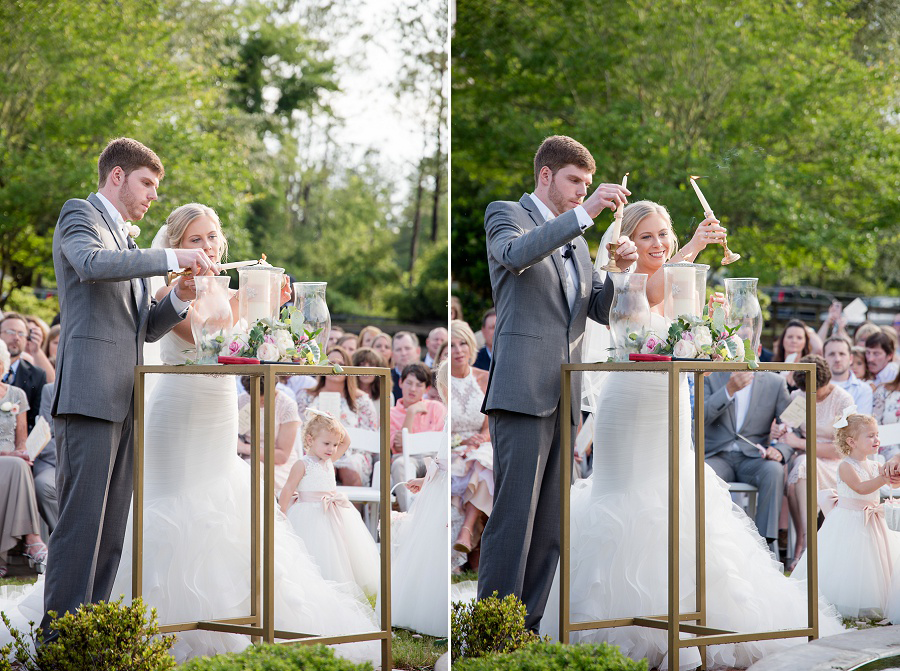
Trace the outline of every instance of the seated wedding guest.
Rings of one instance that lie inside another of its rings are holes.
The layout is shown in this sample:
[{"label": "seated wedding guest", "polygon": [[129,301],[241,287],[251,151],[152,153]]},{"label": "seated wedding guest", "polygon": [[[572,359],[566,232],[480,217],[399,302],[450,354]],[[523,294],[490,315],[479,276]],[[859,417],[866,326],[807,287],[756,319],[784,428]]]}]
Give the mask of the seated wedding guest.
[{"label": "seated wedding guest", "polygon": [[47,382],[53,382],[55,379],[55,364],[50,361],[44,350],[44,346],[49,336],[50,327],[41,319],[35,316],[27,316],[29,331],[29,335],[25,350],[32,358],[34,364],[45,371]]},{"label": "seated wedding guest", "polygon": [[[349,437],[341,422],[329,414],[310,408],[306,413],[301,440],[305,455],[294,464],[279,498],[279,507],[286,515],[296,533],[301,538],[326,579],[341,583],[356,583],[369,598],[377,595],[379,583],[379,555],[374,540],[362,520],[345,495],[337,493],[335,473],[336,461],[343,457],[350,444]],[[299,499],[293,502],[295,492]]]},{"label": "seated wedding guest", "polygon": [[[874,393],[873,414],[878,425],[884,425],[900,423],[900,372],[892,381],[879,386]],[[900,452],[900,444],[882,444],[878,451],[887,461]]]},{"label": "seated wedding guest", "polygon": [[850,340],[850,336],[847,330],[847,321],[842,312],[842,304],[838,301],[833,301],[830,307],[826,317],[819,329],[818,335],[823,341],[823,347],[825,341],[831,337],[842,336]]},{"label": "seated wedding guest", "polygon": [[330,349],[332,347],[337,344],[338,341],[345,333],[343,328],[337,325],[332,325],[328,338],[326,345],[326,349]]},{"label": "seated wedding guest", "polygon": [[[839,451],[835,443],[834,423],[836,418],[842,415],[844,409],[853,405],[853,400],[849,393],[832,382],[830,369],[827,362],[819,355],[808,355],[801,358],[800,363],[814,363],[816,367],[816,464],[817,490],[834,489],[836,485],[837,470],[843,456]],[[794,555],[793,569],[806,547],[806,518],[807,514],[806,497],[806,425],[805,421],[794,431],[787,431],[782,441],[799,452],[791,464],[787,486],[789,509],[796,531],[796,543]],[[806,372],[798,372],[795,377],[798,388],[795,395],[806,392]]]},{"label": "seated wedding guest", "polygon": [[391,358],[393,387],[394,398],[399,400],[403,394],[400,384],[401,372],[409,365],[420,360],[421,351],[417,334],[407,331],[400,331],[394,334],[392,341],[392,354]]},{"label": "seated wedding guest", "polygon": [[[296,404],[286,393],[276,389],[275,404],[275,419],[274,474],[276,496],[282,490],[293,465],[300,457],[295,448],[295,443],[301,423]],[[238,436],[237,453],[249,461],[251,449],[249,428],[241,427],[242,433]],[[243,390],[238,397],[238,407],[239,411],[250,403],[249,391],[252,378],[244,375],[241,379]],[[260,389],[260,432],[263,433],[264,409],[266,401],[261,376],[258,382]]]},{"label": "seated wedding guest", "polygon": [[[377,414],[371,398],[357,386],[356,376],[336,375],[319,376],[315,388],[300,391],[298,395],[297,404],[300,414],[305,414],[308,408],[333,413],[345,428],[358,428],[375,432],[378,428]],[[338,479],[342,485],[355,486],[368,485],[371,479],[373,463],[370,453],[354,449],[352,445],[334,464]],[[344,367],[352,365],[350,356],[342,347],[336,346],[328,350],[328,360]]]},{"label": "seated wedding guest", "polygon": [[441,345],[447,342],[448,336],[447,328],[438,327],[431,330],[425,340],[425,351],[423,359],[424,364],[432,368],[436,368],[437,364],[437,352]]},{"label": "seated wedding guest", "polygon": [[[481,533],[493,507],[494,476],[493,471],[493,452],[490,440],[487,415],[481,412],[488,381],[488,373],[473,366],[476,350],[474,334],[467,323],[457,320],[451,323],[451,343],[450,374],[453,379],[451,387],[451,409],[452,425],[451,442],[454,446],[451,455],[451,502],[462,514],[462,525],[453,546],[453,551],[469,555],[479,544]],[[455,556],[451,563],[457,564]],[[473,567],[477,568],[477,558]]]},{"label": "seated wedding guest", "polygon": [[860,380],[865,382],[874,390],[874,386],[873,381],[874,377],[869,370],[865,354],[865,348],[861,347],[853,346],[851,353],[852,357],[851,368],[851,372]]},{"label": "seated wedding guest", "polygon": [[391,367],[392,363],[392,337],[386,333],[380,332],[374,336],[371,344],[371,348],[381,355],[388,367]]},{"label": "seated wedding guest", "polygon": [[42,390],[39,414],[48,422],[51,438],[47,444],[34,460],[32,470],[39,512],[46,523],[51,534],[56,526],[59,515],[59,508],[56,484],[56,473],[57,455],[54,423],[51,412],[55,382],[46,384]]},{"label": "seated wedding guest", "polygon": [[854,334],[854,346],[865,348],[865,343],[869,336],[870,336],[881,331],[880,327],[872,322],[867,321],[858,326]]},{"label": "seated wedding guest", "polygon": [[[403,369],[400,382],[403,390],[403,396],[390,411],[390,440],[392,455],[391,475],[392,486],[407,480],[407,474],[402,456],[402,429],[406,428],[412,433],[443,430],[446,417],[446,408],[441,402],[424,399],[425,392],[432,385],[433,372],[421,362],[415,362],[408,365]],[[410,462],[414,467],[415,473],[410,473],[408,477],[424,477],[425,471],[424,454],[409,457]],[[407,511],[409,503],[406,488],[398,488],[397,493],[398,505],[401,511]]]},{"label": "seated wedding guest", "polygon": [[348,354],[352,355],[358,347],[358,335],[351,333],[346,333],[338,339],[336,346],[339,346],[345,350]]},{"label": "seated wedding guest", "polygon": [[463,320],[463,314],[462,307],[460,299],[456,296],[451,296],[450,303],[450,313],[451,320]]},{"label": "seated wedding guest", "polygon": [[879,330],[867,338],[865,344],[867,365],[876,387],[883,385],[894,380],[897,376],[900,365],[893,361],[895,350],[894,344],[890,337]]},{"label": "seated wedding guest", "polygon": [[47,338],[44,342],[42,347],[45,355],[55,370],[61,327],[58,323],[50,328]]},{"label": "seated wedding guest", "polygon": [[889,325],[882,325],[881,328],[882,332],[889,337],[894,347],[894,351],[895,353],[893,359],[894,363],[898,361],[898,332],[893,326]]},{"label": "seated wedding guest", "polygon": [[725,482],[745,482],[758,488],[757,511],[754,521],[760,534],[772,545],[778,535],[779,520],[784,494],[785,463],[791,454],[791,448],[781,443],[770,445],[770,434],[773,424],[790,402],[785,379],[775,373],[742,371],[734,373],[716,372],[704,379],[705,391],[705,461]]},{"label": "seated wedding guest", "polygon": [[14,385],[24,391],[28,400],[27,427],[28,432],[32,429],[39,411],[41,390],[48,379],[44,370],[22,359],[30,333],[27,320],[24,316],[13,312],[7,312],[0,321],[0,337],[7,346],[10,362],[8,369],[4,375],[3,381]]},{"label": "seated wedding guest", "polygon": [[[783,362],[792,363],[809,354],[811,350],[809,334],[806,324],[800,320],[792,319],[787,324],[781,334],[774,344],[773,362]],[[791,371],[785,371],[780,373],[787,381],[789,390],[796,389]]]},{"label": "seated wedding guest", "polygon": [[[381,386],[382,380],[379,376],[373,375],[361,376],[356,378],[358,388],[369,396],[375,409],[376,427],[378,424],[378,404],[382,391]],[[387,367],[387,364],[382,356],[374,350],[369,348],[360,348],[355,351],[352,356],[352,365],[362,367],[378,367],[382,368]],[[390,405],[394,405],[392,399]]]},{"label": "seated wedding guest", "polygon": [[473,365],[476,368],[484,370],[490,370],[490,366],[493,348],[493,339],[496,321],[496,310],[492,308],[485,312],[482,321],[482,332],[484,339],[484,346],[477,352],[477,356]]},{"label": "seated wedding guest", "polygon": [[870,386],[856,377],[851,369],[852,359],[852,342],[845,336],[838,335],[827,338],[824,344],[824,358],[828,362],[832,376],[832,382],[846,391],[851,395],[858,411],[862,414],[872,414],[873,400],[873,393]]},{"label": "seated wedding guest", "polygon": [[369,325],[362,328],[358,338],[358,348],[371,348],[375,336],[381,333],[380,329],[372,325]]},{"label": "seated wedding guest", "polygon": [[[40,537],[40,519],[37,508],[35,490],[25,443],[27,437],[26,414],[29,408],[29,402],[23,390],[5,382],[0,382],[0,579],[9,573],[6,561],[9,551],[16,547],[20,541],[24,542],[24,555],[39,573],[43,573],[47,555],[47,547]],[[10,354],[4,341],[0,341],[0,377],[5,377],[10,365]],[[7,324],[4,328],[18,328],[18,325]]]}]

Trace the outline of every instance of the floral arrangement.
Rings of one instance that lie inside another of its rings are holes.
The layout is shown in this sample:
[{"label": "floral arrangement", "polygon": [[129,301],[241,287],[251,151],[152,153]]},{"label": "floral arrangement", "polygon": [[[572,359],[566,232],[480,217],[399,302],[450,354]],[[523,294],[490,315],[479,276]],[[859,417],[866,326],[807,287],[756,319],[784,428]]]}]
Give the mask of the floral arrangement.
[{"label": "floral arrangement", "polygon": [[6,401],[0,407],[0,411],[14,415],[18,415],[20,410],[19,404]]},{"label": "floral arrangement", "polygon": [[710,316],[708,308],[704,309],[704,314],[700,317],[682,315],[672,322],[665,339],[652,331],[639,333],[629,333],[628,337],[631,342],[631,347],[643,354],[656,354],[670,356],[681,359],[705,359],[728,362],[747,362],[752,369],[758,367],[757,355],[752,349],[749,339],[741,339],[737,332],[739,326],[727,327],[725,323],[725,314],[723,306],[716,304]]},{"label": "floral arrangement", "polygon": [[298,308],[291,306],[282,309],[279,319],[259,319],[247,330],[236,329],[228,336],[218,335],[215,339],[221,346],[220,353],[229,356],[256,358],[263,361],[278,362],[289,362],[298,361],[312,365],[322,364],[327,362],[319,345],[315,339],[322,330],[309,331],[303,330],[301,334],[294,331],[291,321]]}]

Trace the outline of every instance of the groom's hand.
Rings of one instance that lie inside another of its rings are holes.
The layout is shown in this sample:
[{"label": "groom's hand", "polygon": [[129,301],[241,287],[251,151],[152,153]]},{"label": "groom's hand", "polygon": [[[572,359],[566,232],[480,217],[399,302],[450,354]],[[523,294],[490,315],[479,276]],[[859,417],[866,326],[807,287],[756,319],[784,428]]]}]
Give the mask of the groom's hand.
[{"label": "groom's hand", "polygon": [[191,270],[194,275],[214,274],[218,274],[218,268],[209,258],[203,250],[199,249],[193,249],[177,248],[173,250],[177,260],[180,267]]},{"label": "groom's hand", "polygon": [[627,204],[627,196],[632,194],[629,190],[619,184],[600,184],[584,202],[582,205],[591,218],[596,218],[602,210],[608,208],[614,210],[621,204]]},{"label": "groom's hand", "polygon": [[638,255],[636,245],[626,236],[621,236],[618,240],[618,246],[615,255],[615,263],[621,270],[625,271],[638,260]]}]

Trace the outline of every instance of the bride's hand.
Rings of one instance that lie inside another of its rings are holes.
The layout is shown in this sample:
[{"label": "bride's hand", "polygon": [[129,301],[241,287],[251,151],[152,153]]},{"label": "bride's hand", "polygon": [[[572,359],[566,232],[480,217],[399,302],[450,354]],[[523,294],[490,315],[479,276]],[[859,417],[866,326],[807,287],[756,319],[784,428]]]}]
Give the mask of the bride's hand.
[{"label": "bride's hand", "polygon": [[708,306],[708,312],[712,314],[715,304],[719,304],[725,307],[725,295],[720,292],[715,292],[710,295]]},{"label": "bride's hand", "polygon": [[719,221],[714,217],[708,217],[701,222],[690,242],[701,249],[703,249],[709,244],[721,244],[725,242],[727,233],[726,229],[721,226]]},{"label": "bride's hand", "polygon": [[631,239],[624,235],[619,237],[618,242],[618,247],[615,254],[615,263],[621,270],[625,271],[638,260],[638,255],[636,246]]}]

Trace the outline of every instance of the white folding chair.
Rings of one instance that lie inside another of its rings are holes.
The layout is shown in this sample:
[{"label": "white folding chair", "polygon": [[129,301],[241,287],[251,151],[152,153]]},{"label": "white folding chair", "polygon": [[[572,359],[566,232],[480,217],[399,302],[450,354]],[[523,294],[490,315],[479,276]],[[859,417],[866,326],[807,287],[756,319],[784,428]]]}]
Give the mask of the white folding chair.
[{"label": "white folding chair", "polygon": [[[416,470],[413,466],[410,456],[432,456],[445,461],[449,459],[449,434],[445,431],[433,431],[412,433],[406,428],[402,428],[402,456],[405,480],[416,478]],[[415,495],[409,492],[407,500],[410,506],[415,499]]]},{"label": "white folding chair", "polygon": [[[351,502],[364,504],[363,513],[364,522],[375,540],[378,541],[378,522],[380,510],[380,475],[381,463],[379,459],[374,462],[371,486],[338,486],[337,490],[345,494]],[[380,432],[356,428],[347,428],[351,448],[372,454],[375,460],[380,454]],[[396,497],[392,494],[389,500],[393,503]]]}]

